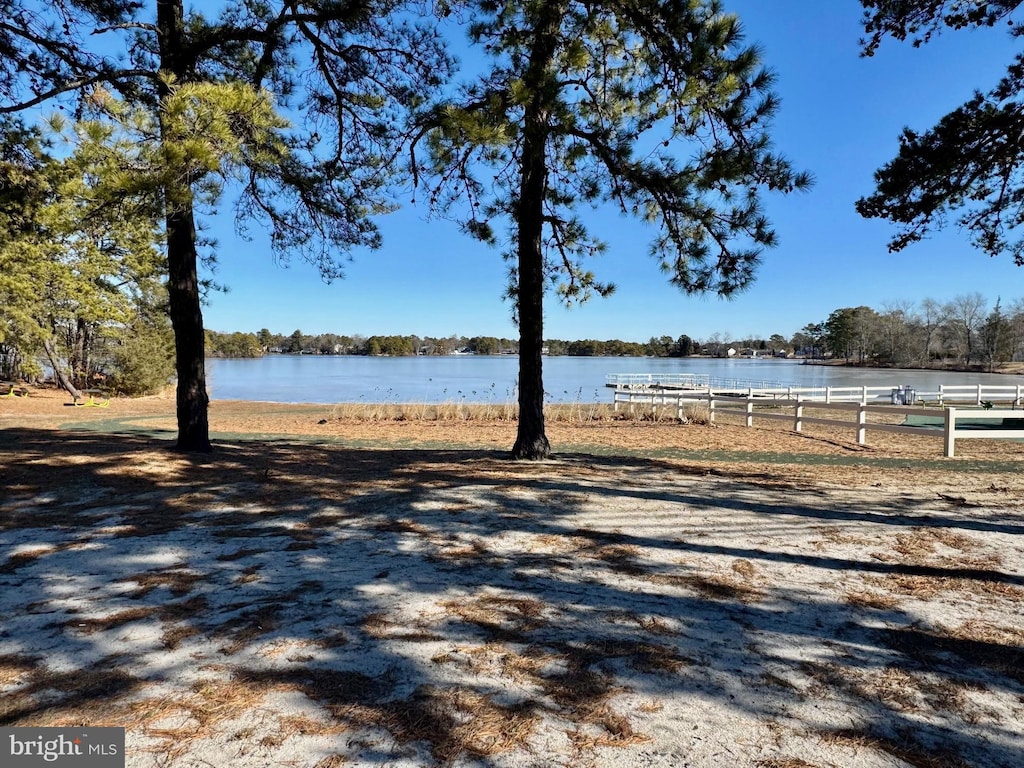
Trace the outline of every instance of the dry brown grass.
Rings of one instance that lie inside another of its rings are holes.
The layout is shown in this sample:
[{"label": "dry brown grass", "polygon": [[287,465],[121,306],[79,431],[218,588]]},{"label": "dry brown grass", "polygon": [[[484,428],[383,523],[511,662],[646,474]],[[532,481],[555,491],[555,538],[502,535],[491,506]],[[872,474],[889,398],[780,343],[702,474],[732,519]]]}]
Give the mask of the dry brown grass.
[{"label": "dry brown grass", "polygon": [[951,593],[969,594],[979,598],[1024,599],[1024,589],[1014,583],[1015,576],[1001,572],[1002,558],[998,553],[968,554],[982,546],[981,542],[967,535],[941,527],[918,527],[909,532],[895,535],[890,551],[873,552],[873,557],[882,562],[895,564],[894,572],[884,576],[867,576],[864,581],[884,588],[889,594],[911,597],[924,600]]},{"label": "dry brown grass", "polygon": [[335,754],[326,757],[318,761],[312,768],[340,768],[346,764],[347,762],[343,756]]},{"label": "dry brown grass", "polygon": [[148,748],[172,760],[189,752],[197,741],[210,737],[224,723],[241,717],[259,707],[265,698],[266,690],[259,686],[241,684],[236,680],[221,680],[209,679],[194,684],[189,695],[176,698],[147,698],[135,701],[130,705],[123,725],[140,728],[150,737],[160,741],[160,746]]},{"label": "dry brown grass", "polygon": [[187,624],[179,624],[166,627],[162,633],[161,640],[165,648],[172,650],[176,649],[181,643],[189,638],[200,634],[200,630],[194,626]]},{"label": "dry brown grass", "polygon": [[748,581],[753,579],[757,573],[757,569],[749,560],[743,559],[736,559],[730,566],[733,571]]},{"label": "dry brown grass", "polygon": [[816,542],[816,549],[826,549],[828,543],[839,545],[848,545],[850,544],[859,545],[868,543],[863,535],[853,535],[843,528],[835,526],[818,526],[814,529],[821,534],[823,542]]},{"label": "dry brown grass", "polygon": [[127,609],[113,613],[103,617],[95,618],[71,618],[63,624],[65,629],[88,635],[117,628],[130,623],[150,618],[159,611],[156,607],[146,606]]},{"label": "dry brown grass", "polygon": [[1024,683],[1024,629],[1018,626],[1006,626],[974,619],[955,626],[937,625],[933,630],[919,630],[890,634],[889,644],[923,665],[932,666],[950,653],[974,666],[987,669],[997,674]]},{"label": "dry brown grass", "polygon": [[660,584],[687,589],[709,600],[722,601],[736,601],[744,603],[752,603],[763,599],[764,595],[760,589],[748,583],[748,576],[739,573],[736,575],[664,574],[647,575],[644,579],[655,584]]},{"label": "dry brown grass", "polygon": [[129,577],[123,577],[117,580],[123,583],[134,583],[139,586],[127,595],[132,598],[141,598],[146,596],[154,590],[160,587],[166,587],[174,596],[183,596],[192,592],[196,585],[202,582],[204,577],[200,574],[189,570],[187,565],[183,563],[142,572]]},{"label": "dry brown grass", "polygon": [[891,594],[875,592],[864,590],[854,590],[846,593],[844,599],[848,604],[866,608],[882,610],[892,609],[899,605],[900,600]]},{"label": "dry brown grass", "polygon": [[[995,495],[1008,502],[1024,503],[1024,480],[1017,471],[965,473],[962,466],[976,460],[1002,462],[1024,459],[1024,443],[980,440],[965,441],[955,460],[941,462],[941,438],[869,432],[869,446],[857,446],[851,428],[810,425],[797,435],[786,421],[755,421],[754,429],[743,428],[741,418],[722,417],[714,427],[698,424],[700,414],[692,414],[691,424],[679,424],[673,412],[668,420],[648,420],[643,413],[612,412],[589,417],[589,406],[582,406],[585,417],[581,422],[579,405],[573,404],[572,417],[562,420],[552,411],[547,433],[556,451],[606,450],[642,453],[673,451],[687,470],[769,478],[784,477],[789,484],[821,481],[902,489],[908,485],[927,485],[938,492],[956,493],[972,502]],[[429,420],[429,415],[410,409],[407,420],[366,421],[351,409],[367,406],[339,406],[337,416],[331,416],[331,405],[294,405],[215,401],[211,405],[211,429],[221,433],[295,436],[303,440],[349,441],[376,446],[443,445],[506,451],[515,440],[515,424],[492,406],[489,421],[487,407],[472,418]],[[69,425],[86,428],[124,419],[125,425],[174,430],[174,399],[113,400],[109,409],[64,409],[64,396],[53,391],[19,401],[16,426],[38,431]],[[157,484],[184,485],[197,474],[194,463],[153,450],[135,450],[115,465],[119,482],[127,489],[135,484],[140,492]],[[68,456],[55,463],[52,450],[23,450],[18,463],[5,466],[6,481],[21,499],[31,498],[33,488],[54,487],[45,477],[75,458]],[[279,467],[265,460],[241,467],[234,477],[260,483],[262,493],[274,492],[283,477]],[[808,467],[805,462],[825,455],[845,459],[862,454],[870,460],[929,460],[931,467],[887,465],[883,473],[873,464],[845,463]],[[161,510],[142,526],[180,524],[180,514],[203,502],[200,496],[182,500],[178,506]],[[296,446],[309,464],[325,460],[321,450]],[[25,524],[26,514],[17,511],[0,521],[0,527]],[[725,459],[707,452],[727,452],[747,455]],[[80,463],[95,468],[93,455],[83,455]],[[320,488],[320,493],[346,493],[340,488]]]},{"label": "dry brown grass", "polygon": [[901,560],[906,562],[908,557],[916,561],[920,561],[934,554],[940,545],[963,552],[976,547],[977,543],[968,536],[942,528],[931,528],[919,527],[913,529],[910,533],[898,534],[895,539],[892,549],[901,556]]},{"label": "dry brown grass", "polygon": [[544,676],[538,680],[546,697],[559,707],[560,713],[577,727],[569,736],[577,751],[587,752],[598,746],[620,746],[645,740],[644,736],[635,732],[628,718],[614,710],[611,705],[611,700],[626,690],[615,684],[615,679],[610,673],[593,669],[598,660],[592,651],[568,646],[563,654],[564,671]]},{"label": "dry brown grass", "polygon": [[1011,648],[1024,649],[1024,629],[1019,626],[1009,627],[987,623],[977,620],[971,620],[952,628],[943,628],[944,633],[948,633],[950,637],[998,646],[1003,645]]},{"label": "dry brown grass", "polygon": [[44,556],[57,551],[56,547],[40,547],[35,549],[25,550],[10,556],[0,567],[0,575],[13,573],[20,568],[32,563]]},{"label": "dry brown grass", "polygon": [[428,555],[427,559],[432,562],[445,562],[456,565],[462,562],[481,562],[495,556],[481,539],[468,542],[462,541],[455,537],[441,537],[435,536],[430,539],[435,551]]},{"label": "dry brown grass", "polygon": [[999,583],[980,582],[973,579],[949,578],[937,578],[929,576],[889,576],[884,582],[892,591],[918,599],[925,600],[949,593],[959,593],[1003,597],[1018,600],[1024,597],[1024,591],[1017,587]]},{"label": "dry brown grass", "polygon": [[295,670],[275,673],[248,672],[235,676],[238,686],[260,696],[271,690],[286,691],[297,690],[324,705],[333,718],[331,724],[306,723],[313,733],[335,733],[358,727],[386,728],[399,743],[421,742],[429,745],[431,753],[440,764],[447,764],[463,754],[485,757],[524,747],[540,719],[529,704],[501,706],[490,695],[462,688],[443,688],[423,685],[404,700],[380,701],[382,689],[378,682],[360,673],[331,670]]},{"label": "dry brown grass", "polygon": [[251,565],[243,569],[238,575],[233,578],[233,582],[238,585],[241,585],[256,582],[262,578],[260,574],[261,567],[258,565]]},{"label": "dry brown grass", "polygon": [[648,574],[648,569],[637,561],[642,553],[640,548],[632,545],[614,544],[609,544],[592,548],[588,556],[601,561],[612,567],[616,573],[635,576],[642,576]]},{"label": "dry brown grass", "polygon": [[321,637],[317,638],[316,645],[322,648],[326,649],[342,647],[347,645],[352,641],[342,630],[332,630],[331,632]]},{"label": "dry brown grass", "polygon": [[849,747],[879,751],[890,755],[915,768],[977,768],[969,762],[957,756],[942,752],[937,752],[920,743],[908,732],[900,739],[873,733],[862,729],[840,729],[820,732],[820,737],[824,743],[834,743]]},{"label": "dry brown grass", "polygon": [[285,609],[285,605],[280,603],[269,603],[245,612],[241,615],[221,623],[214,631],[215,634],[226,634],[231,641],[221,648],[223,654],[231,655],[243,650],[258,638],[279,628],[280,624],[279,616]]},{"label": "dry brown grass", "polygon": [[409,700],[391,703],[386,710],[395,733],[402,742],[422,741],[430,744],[432,754],[441,764],[447,764],[465,754],[480,757],[492,756],[524,747],[541,718],[529,705],[507,706],[497,704],[492,696],[464,689],[425,686],[418,690]]},{"label": "dry brown grass", "polygon": [[374,530],[380,532],[403,533],[412,533],[426,535],[431,534],[431,529],[416,522],[411,520],[398,518],[400,519],[388,519],[380,521],[373,526]]},{"label": "dry brown grass", "polygon": [[498,595],[483,595],[470,600],[446,601],[440,603],[450,614],[482,629],[493,639],[508,639],[522,641],[527,633],[547,625],[548,621],[543,616],[548,605],[535,598]]},{"label": "dry brown grass", "polygon": [[[513,403],[479,404],[449,401],[437,404],[415,403],[344,403],[331,406],[328,420],[359,422],[439,422],[512,423],[518,421],[518,405]],[[652,406],[648,404],[639,404],[615,410],[611,404],[595,402],[586,403],[578,402],[547,404],[544,408],[545,421],[552,424],[585,425],[605,422],[708,424],[710,412],[705,404],[685,404],[680,413],[675,406]]]},{"label": "dry brown grass", "polygon": [[383,612],[373,612],[363,617],[361,624],[364,631],[370,636],[378,639],[382,639],[388,636],[390,630],[398,625],[394,622],[388,619]]},{"label": "dry brown grass", "polygon": [[36,671],[40,663],[39,657],[22,654],[5,654],[0,656],[0,687],[7,688],[20,684],[27,676]]},{"label": "dry brown grass", "polygon": [[691,660],[680,655],[679,651],[674,647],[638,640],[614,640],[606,639],[588,642],[584,647],[589,651],[604,659],[623,658],[629,666],[639,671],[650,674],[673,674],[683,667],[692,664]]},{"label": "dry brown grass", "polygon": [[0,726],[17,726],[62,727],[88,722],[91,726],[123,725],[123,697],[140,689],[146,684],[121,669],[121,661],[117,656],[98,661],[92,669],[66,672],[55,672],[28,657],[8,657],[5,662],[8,675],[15,675],[16,689],[7,691],[0,698]]},{"label": "dry brown grass", "polygon": [[570,740],[577,753],[582,754],[601,746],[625,746],[645,741],[647,737],[637,732],[628,717],[614,708],[613,700],[625,691],[608,665],[619,662],[644,674],[673,675],[692,662],[673,647],[643,640],[602,638],[578,644],[542,640],[513,649],[508,643],[520,645],[528,640],[526,633],[538,627],[541,605],[506,599],[478,601],[462,611],[456,603],[449,607],[467,621],[488,631],[493,639],[481,645],[465,645],[434,657],[432,661],[437,664],[458,663],[477,677],[499,676],[517,686],[540,692],[539,707],[555,712],[570,725]]},{"label": "dry brown grass", "polygon": [[[927,715],[937,712],[946,712],[956,715],[963,723],[975,723],[982,715],[965,693],[977,685],[936,670],[936,651],[947,653],[956,649],[956,641],[922,635],[920,639],[898,637],[893,645],[909,656],[907,665],[890,665],[877,669],[846,667],[831,663],[804,663],[801,668],[815,681],[814,695],[821,697],[839,692],[880,705],[891,711],[903,714],[910,713]],[[916,743],[912,738],[902,742],[883,738],[869,746],[897,756],[913,765],[960,766],[959,758],[936,754]],[[850,732],[838,737],[849,740]],[[1008,664],[1019,663],[1020,659],[1010,660]],[[857,738],[866,738],[868,734],[860,733]]]},{"label": "dry brown grass", "polygon": [[228,553],[223,553],[217,556],[216,560],[220,562],[231,562],[250,557],[254,555],[263,554],[267,550],[243,547],[234,552]]}]

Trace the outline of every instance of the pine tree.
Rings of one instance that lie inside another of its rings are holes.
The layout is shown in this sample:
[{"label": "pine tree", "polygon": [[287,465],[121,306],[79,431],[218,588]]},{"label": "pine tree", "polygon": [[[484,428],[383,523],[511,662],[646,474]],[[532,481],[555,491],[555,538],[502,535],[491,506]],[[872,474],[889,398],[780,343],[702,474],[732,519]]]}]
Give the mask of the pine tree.
[{"label": "pine tree", "polygon": [[[579,209],[608,204],[657,228],[650,252],[671,281],[687,293],[733,294],[749,284],[763,249],[774,245],[776,237],[761,209],[760,191],[805,189],[811,181],[770,149],[766,127],[777,106],[770,73],[761,67],[757,49],[744,44],[739,20],[723,13],[717,0],[613,1],[592,3],[549,0],[501,3],[479,0],[453,5],[471,17],[470,39],[490,57],[491,67],[454,102],[434,107],[421,120],[431,162],[421,165],[413,153],[416,181],[430,172],[429,195],[432,208],[460,216],[467,233],[486,242],[503,245],[511,266],[508,292],[520,330],[519,424],[513,457],[532,459],[548,457],[551,448],[544,429],[542,363],[544,294],[549,285],[566,304],[611,294],[615,286],[598,280],[584,263],[606,247],[588,233]],[[496,219],[509,227],[503,234],[494,229]]]},{"label": "pine tree", "polygon": [[53,124],[74,136],[75,151],[60,161],[44,155],[37,144],[30,178],[37,195],[23,227],[7,230],[0,244],[0,342],[10,339],[24,356],[43,350],[59,384],[77,398],[96,366],[95,353],[102,341],[115,339],[152,303],[154,295],[161,293],[165,274],[159,247],[163,239],[154,216],[128,215],[97,200],[97,192],[118,170],[103,161],[103,157],[137,157],[134,143],[114,134],[114,127],[88,122],[67,126],[57,119]]},{"label": "pine tree", "polygon": [[[197,218],[217,202],[223,183],[236,184],[239,222],[259,221],[269,229],[271,244],[282,259],[297,251],[330,279],[342,275],[341,255],[358,246],[377,247],[381,238],[370,217],[389,209],[384,191],[401,138],[402,112],[418,104],[447,74],[450,64],[433,30],[404,22],[401,4],[392,0],[278,0],[274,2],[230,1],[211,14],[185,9],[183,0],[156,0],[153,5],[124,0],[55,0],[44,7],[29,0],[0,0],[0,91],[0,114],[16,113],[45,103],[88,110],[112,109],[115,101],[144,114],[153,128],[145,139],[164,160],[158,204],[165,228],[169,312],[176,340],[178,449],[210,449],[206,393]],[[126,190],[143,196],[153,188],[133,188],[131,168],[125,168]],[[287,114],[297,121],[286,127],[280,116]]]}]

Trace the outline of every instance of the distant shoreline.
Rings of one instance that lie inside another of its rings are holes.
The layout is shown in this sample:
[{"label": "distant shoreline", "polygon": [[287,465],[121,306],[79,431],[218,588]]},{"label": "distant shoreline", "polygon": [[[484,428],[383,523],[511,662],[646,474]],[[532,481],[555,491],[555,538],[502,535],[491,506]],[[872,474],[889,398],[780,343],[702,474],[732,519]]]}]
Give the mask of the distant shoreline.
[{"label": "distant shoreline", "polygon": [[981,365],[963,366],[947,365],[931,367],[909,367],[850,362],[843,360],[815,359],[802,359],[800,364],[830,367],[899,371],[903,370],[907,371],[996,374],[1015,376],[1024,375],[1024,362],[999,363],[991,370],[986,366]]},{"label": "distant shoreline", "polygon": [[[969,366],[946,365],[926,367],[900,366],[881,364],[850,362],[843,360],[813,358],[762,356],[757,357],[739,356],[726,357],[699,354],[679,357],[642,356],[649,360],[721,360],[759,362],[767,361],[827,367],[897,371],[968,373],[1012,375],[1024,375],[1024,362],[1005,362],[996,364],[992,370],[981,364]],[[284,352],[269,352],[262,355],[249,357],[218,355],[209,355],[206,360],[255,360],[272,357],[313,357],[398,358],[495,357],[505,358],[516,357],[516,353],[500,353],[489,355],[474,353],[451,353],[443,355],[393,355],[315,354]],[[545,355],[545,359],[564,358],[586,359],[590,358],[611,359],[637,357],[629,355]]]}]

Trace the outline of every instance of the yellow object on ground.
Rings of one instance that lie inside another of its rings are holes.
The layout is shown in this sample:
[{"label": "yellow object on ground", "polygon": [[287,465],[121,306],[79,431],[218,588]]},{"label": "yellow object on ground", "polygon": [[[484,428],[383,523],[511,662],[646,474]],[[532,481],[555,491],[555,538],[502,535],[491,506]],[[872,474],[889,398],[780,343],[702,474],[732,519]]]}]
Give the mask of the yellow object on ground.
[{"label": "yellow object on ground", "polygon": [[7,387],[8,391],[0,397],[14,398],[15,397],[28,397],[29,392],[26,388],[18,386],[18,385],[12,382],[0,382],[0,386]]},{"label": "yellow object on ground", "polygon": [[[77,407],[108,407],[110,403],[110,399],[108,394],[99,390],[85,390],[84,393],[89,395],[88,400],[84,402],[80,402],[77,398],[73,404]],[[101,402],[95,399],[97,395],[104,398]]]}]

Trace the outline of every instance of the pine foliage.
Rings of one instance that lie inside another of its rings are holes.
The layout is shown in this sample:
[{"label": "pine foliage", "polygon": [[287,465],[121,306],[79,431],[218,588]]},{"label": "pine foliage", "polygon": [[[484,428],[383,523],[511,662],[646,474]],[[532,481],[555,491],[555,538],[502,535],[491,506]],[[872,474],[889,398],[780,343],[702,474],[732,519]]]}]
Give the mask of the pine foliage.
[{"label": "pine foliage", "polygon": [[[887,219],[901,226],[889,244],[890,251],[899,251],[952,221],[971,235],[974,245],[989,256],[1010,254],[1017,265],[1024,266],[1024,240],[1019,229],[1024,222],[1024,152],[1019,141],[1024,133],[1024,55],[1017,55],[998,84],[986,92],[976,91],[968,101],[939,120],[934,127],[923,132],[907,128],[900,135],[898,155],[875,173],[876,191],[855,204],[860,215]],[[987,3],[969,0],[862,0],[865,10],[864,25],[869,36],[864,42],[865,55],[872,55],[886,35],[921,46],[944,28],[957,29],[990,26],[1005,22],[1014,38],[1024,35],[1012,16],[1021,4],[1020,0],[995,0]]]},{"label": "pine foliage", "polygon": [[[527,111],[537,110],[542,124],[546,174],[543,199],[545,271],[561,300],[572,302],[610,293],[615,286],[598,281],[585,259],[603,252],[606,246],[590,234],[581,211],[611,204],[624,215],[649,222],[656,232],[649,250],[672,282],[688,293],[713,292],[728,296],[750,284],[763,249],[776,245],[776,236],[762,210],[761,192],[806,189],[811,181],[771,149],[767,126],[779,103],[772,91],[773,75],[762,66],[758,49],[745,43],[739,19],[723,12],[718,2],[577,2],[469,3],[470,38],[490,56],[490,70],[466,88],[460,101],[436,108],[427,118],[431,166],[415,165],[417,173],[434,172],[428,192],[432,208],[460,216],[467,233],[488,243],[503,243],[511,260],[519,253],[515,226],[503,233],[495,229],[495,221],[515,222],[524,201],[519,199]],[[543,40],[543,19],[556,16],[553,31]],[[546,46],[543,62],[536,54]],[[517,282],[513,267],[512,295]]]}]

